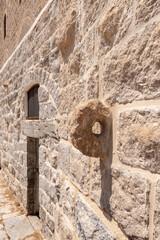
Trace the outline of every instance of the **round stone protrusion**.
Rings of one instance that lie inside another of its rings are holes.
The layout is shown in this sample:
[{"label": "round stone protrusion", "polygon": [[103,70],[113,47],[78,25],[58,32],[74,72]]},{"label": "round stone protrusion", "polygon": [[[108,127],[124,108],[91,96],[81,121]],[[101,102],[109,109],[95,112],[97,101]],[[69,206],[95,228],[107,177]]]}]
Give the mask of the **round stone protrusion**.
[{"label": "round stone protrusion", "polygon": [[[70,131],[71,141],[74,146],[75,147],[81,152],[85,155],[92,157],[101,157],[107,156],[111,147],[111,131],[112,127],[111,114],[108,105],[104,104],[99,100],[98,99],[94,99],[92,100],[84,101],[83,103],[79,104],[77,108],[74,110],[70,120]],[[99,130],[98,128],[97,135],[95,129],[93,132],[93,126],[98,126]]]}]

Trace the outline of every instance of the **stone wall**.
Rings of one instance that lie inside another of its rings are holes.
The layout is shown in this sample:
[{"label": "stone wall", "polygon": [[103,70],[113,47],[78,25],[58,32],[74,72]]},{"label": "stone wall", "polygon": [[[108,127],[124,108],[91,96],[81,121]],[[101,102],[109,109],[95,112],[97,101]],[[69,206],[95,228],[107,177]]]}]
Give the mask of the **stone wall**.
[{"label": "stone wall", "polygon": [[[39,138],[39,195],[40,205],[39,214],[44,224],[44,234],[55,240],[83,239],[87,240],[128,239],[141,239],[158,240],[160,235],[160,77],[159,47],[160,27],[160,1],[136,0],[137,1],[117,0],[100,1],[84,0],[49,0],[30,30],[0,71],[0,156],[3,176],[21,204],[27,210],[27,170],[27,137]],[[109,154],[101,158],[94,158],[83,154],[71,144],[69,125],[72,114],[78,104],[91,99],[98,99],[109,107],[112,118],[112,135],[109,142]],[[33,85],[39,83],[39,97],[40,113],[39,120],[26,120],[26,93]]]},{"label": "stone wall", "polygon": [[[2,67],[5,62],[13,52],[22,39],[29,29],[40,12],[47,2],[47,0],[11,0],[13,1],[2,0],[0,4],[0,57],[0,68]],[[6,14],[6,36],[4,40],[4,17]]]}]

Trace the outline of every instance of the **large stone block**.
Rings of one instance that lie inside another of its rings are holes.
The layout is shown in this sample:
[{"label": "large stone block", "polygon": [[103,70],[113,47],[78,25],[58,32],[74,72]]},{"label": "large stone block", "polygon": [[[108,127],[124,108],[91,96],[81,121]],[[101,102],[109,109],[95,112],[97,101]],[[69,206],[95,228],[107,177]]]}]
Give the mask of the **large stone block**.
[{"label": "large stone block", "polygon": [[74,225],[75,217],[75,191],[74,189],[68,181],[65,181],[62,186],[61,191],[60,202],[62,206],[63,210],[63,211],[68,217],[72,222]]},{"label": "large stone block", "polygon": [[160,234],[160,180],[159,180],[156,187],[156,202],[154,216],[154,235],[153,239],[155,240],[159,240]]},{"label": "large stone block", "polygon": [[58,227],[59,235],[59,239],[72,240],[79,240],[78,235],[77,237],[76,231],[74,227],[69,219],[65,214],[61,213],[59,221],[59,229]]},{"label": "large stone block", "polygon": [[65,25],[63,24],[58,30],[56,36],[56,43],[58,47],[59,48],[62,55],[63,60],[65,63],[67,62],[69,57],[73,50],[75,45],[76,31],[76,16],[77,14],[75,10],[74,10],[66,17],[65,21],[66,19]]},{"label": "large stone block", "polygon": [[82,23],[83,31],[86,33],[88,31],[89,27],[91,27],[95,22],[98,18],[100,14],[100,13],[106,4],[107,4],[108,0],[107,1],[105,0],[100,1],[98,0],[93,1],[91,0],[87,0],[89,1],[82,0],[82,8],[81,12],[83,21]]},{"label": "large stone block", "polygon": [[86,92],[85,87],[86,85],[83,79],[79,80],[81,81],[75,82],[74,82],[65,88],[62,88],[59,92],[59,110],[60,114],[69,114],[77,105],[78,104],[86,99]]},{"label": "large stone block", "polygon": [[127,235],[129,237],[132,239],[148,239],[148,235],[149,233],[148,229],[149,221],[149,197],[150,189],[151,185],[149,180],[143,177],[136,173],[132,172],[128,170],[117,167],[112,169],[113,182],[112,180],[112,194],[110,202],[111,204],[111,211],[114,218],[118,223],[119,225]]},{"label": "large stone block", "polygon": [[67,175],[69,174],[70,158],[70,144],[67,142],[62,140],[62,141],[59,142],[58,147],[57,165],[58,169],[59,168]]},{"label": "large stone block", "polygon": [[146,22],[152,18],[160,13],[160,4],[159,0],[151,1],[153,0],[139,0],[136,9],[136,22],[139,23]]},{"label": "large stone block", "polygon": [[76,202],[76,229],[81,239],[86,240],[111,240],[115,239],[113,235],[108,229],[105,223],[97,216],[95,211],[91,209],[91,208],[88,203],[85,202],[83,198],[79,195],[78,196]]},{"label": "large stone block", "polygon": [[101,90],[103,97],[113,103],[117,102],[122,103],[126,103],[130,102],[134,100],[143,99],[158,99],[160,95],[159,74],[160,69],[159,58],[158,46],[159,38],[159,26],[160,20],[155,20],[154,22],[149,24],[138,32],[128,38],[121,46],[117,48],[116,46],[110,51],[105,56],[101,62],[100,66],[100,70],[102,73]]},{"label": "large stone block", "polygon": [[133,0],[129,1],[123,0],[115,0],[109,3],[108,6],[105,10],[105,11],[101,16],[98,25],[98,29],[99,47],[98,51],[99,51],[98,55],[101,56],[107,53],[111,48],[117,44],[124,38],[128,31],[132,20],[133,20]]},{"label": "large stone block", "polygon": [[90,161],[89,157],[85,156],[80,152],[74,148],[72,147],[71,153],[70,166],[70,177],[73,184],[82,192],[86,195],[89,193],[89,177],[90,179],[89,172]]},{"label": "large stone block", "polygon": [[118,134],[118,153],[120,161],[124,163],[135,167],[139,167],[150,171],[154,173],[160,173],[160,127],[159,129],[160,123],[160,109],[159,105],[154,107],[146,107],[122,111],[119,115]]}]

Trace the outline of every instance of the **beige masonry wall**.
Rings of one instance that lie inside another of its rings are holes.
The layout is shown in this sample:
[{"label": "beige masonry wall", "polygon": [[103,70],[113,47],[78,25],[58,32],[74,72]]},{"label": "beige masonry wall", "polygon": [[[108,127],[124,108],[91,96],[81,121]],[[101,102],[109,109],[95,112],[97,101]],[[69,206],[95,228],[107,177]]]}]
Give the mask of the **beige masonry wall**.
[{"label": "beige masonry wall", "polygon": [[[2,67],[5,62],[13,52],[24,36],[32,25],[35,19],[38,15],[47,2],[47,0],[12,0],[10,1],[6,0],[2,0],[0,4],[0,57],[0,68]],[[6,36],[4,39],[4,17],[6,14]]]},{"label": "beige masonry wall", "polygon": [[[0,70],[0,153],[2,172],[11,189],[24,207],[27,208],[27,137],[39,138],[39,179],[40,217],[44,224],[44,233],[49,238],[57,240],[76,239],[94,240],[123,239],[141,239],[158,240],[160,235],[160,76],[159,50],[160,24],[160,1],[136,0],[137,1],[117,0],[100,1],[82,0],[49,0],[34,24],[12,55]],[[69,128],[69,123],[72,113],[79,103],[92,99],[97,99],[110,106],[110,111],[112,115],[112,134],[108,157],[101,158],[94,158],[84,155],[71,144]],[[39,120],[26,120],[26,91],[37,82],[40,86],[39,93],[40,116]]]}]

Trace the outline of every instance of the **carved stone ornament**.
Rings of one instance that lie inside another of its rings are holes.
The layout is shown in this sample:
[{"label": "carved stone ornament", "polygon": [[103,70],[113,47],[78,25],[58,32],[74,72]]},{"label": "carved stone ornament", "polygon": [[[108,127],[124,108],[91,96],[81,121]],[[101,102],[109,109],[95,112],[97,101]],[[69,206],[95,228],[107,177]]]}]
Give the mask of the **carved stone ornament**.
[{"label": "carved stone ornament", "polygon": [[[74,110],[70,120],[70,131],[71,141],[75,148],[76,148],[80,151],[85,155],[92,157],[102,157],[100,158],[107,156],[111,147],[111,131],[112,127],[111,114],[108,106],[97,99],[93,99],[93,100],[84,101],[83,103],[79,104],[77,108]],[[95,123],[99,122],[101,128],[101,132],[98,134],[93,133],[92,129]]]}]

